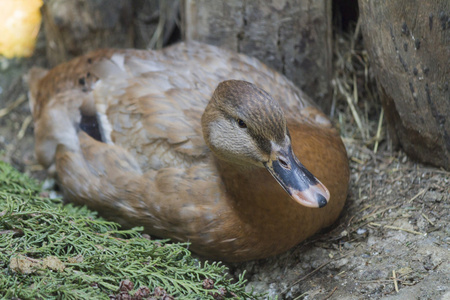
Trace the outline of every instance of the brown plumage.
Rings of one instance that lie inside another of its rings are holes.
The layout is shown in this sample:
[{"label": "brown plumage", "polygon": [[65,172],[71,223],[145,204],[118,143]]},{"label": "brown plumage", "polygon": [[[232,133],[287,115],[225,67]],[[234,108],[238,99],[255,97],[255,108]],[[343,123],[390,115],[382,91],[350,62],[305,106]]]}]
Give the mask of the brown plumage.
[{"label": "brown plumage", "polygon": [[[283,252],[336,220],[346,200],[349,172],[345,149],[337,132],[323,113],[314,107],[306,96],[283,76],[273,71],[255,59],[199,43],[183,43],[160,51],[122,50],[100,50],[77,58],[48,71],[34,68],[29,74],[30,100],[35,123],[36,153],[40,163],[55,172],[66,198],[80,204],[85,204],[111,219],[128,226],[144,226],[146,231],[157,236],[192,242],[191,250],[207,257],[231,261],[238,261],[262,258]],[[328,205],[319,209],[302,206],[324,206],[329,197]]]}]

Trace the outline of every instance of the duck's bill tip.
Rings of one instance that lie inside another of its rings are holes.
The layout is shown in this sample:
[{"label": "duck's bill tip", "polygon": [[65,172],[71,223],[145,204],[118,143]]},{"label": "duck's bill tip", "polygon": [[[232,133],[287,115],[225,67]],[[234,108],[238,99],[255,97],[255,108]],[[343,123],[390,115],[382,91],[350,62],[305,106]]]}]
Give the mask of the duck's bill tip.
[{"label": "duck's bill tip", "polygon": [[289,192],[291,196],[295,201],[304,206],[314,208],[321,208],[327,205],[330,198],[330,195],[328,190],[324,185],[319,182],[318,184],[309,186],[306,190],[298,190],[290,188]]}]

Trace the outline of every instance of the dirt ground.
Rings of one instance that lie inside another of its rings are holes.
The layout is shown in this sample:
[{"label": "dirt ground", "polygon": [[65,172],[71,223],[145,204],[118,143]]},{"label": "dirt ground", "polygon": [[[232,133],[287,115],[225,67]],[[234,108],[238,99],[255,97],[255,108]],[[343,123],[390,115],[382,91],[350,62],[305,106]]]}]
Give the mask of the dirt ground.
[{"label": "dirt ground", "polygon": [[[309,239],[287,253],[269,259],[241,264],[230,265],[232,274],[239,274],[246,270],[246,277],[249,281],[247,288],[267,292],[270,297],[281,299],[450,299],[450,265],[449,261],[450,227],[450,203],[449,198],[450,172],[411,161],[404,153],[391,151],[385,145],[375,153],[363,140],[344,134],[351,170],[350,190],[346,206],[341,217],[334,226]],[[31,59],[0,61],[0,159],[10,163],[21,171],[41,180],[45,179],[46,173],[36,162],[34,155],[33,127],[26,97],[26,87],[21,78],[30,66],[36,63],[36,58]],[[340,115],[335,115],[336,123],[340,122]]]}]

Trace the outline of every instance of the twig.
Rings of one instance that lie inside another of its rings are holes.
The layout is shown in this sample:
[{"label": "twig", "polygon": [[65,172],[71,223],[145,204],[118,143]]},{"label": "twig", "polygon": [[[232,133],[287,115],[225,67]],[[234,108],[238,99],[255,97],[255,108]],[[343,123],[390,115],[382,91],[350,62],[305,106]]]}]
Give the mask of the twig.
[{"label": "twig", "polygon": [[334,117],[336,107],[337,97],[337,90],[334,88],[333,88],[332,103],[330,111],[330,116],[329,114],[330,119],[333,119]]},{"label": "twig", "polygon": [[436,266],[434,266],[432,270],[435,270],[444,262],[443,261],[439,262]]},{"label": "twig", "polygon": [[357,123],[358,128],[362,136],[363,140],[366,140],[365,132],[364,131],[361,120],[357,112],[352,100],[352,96],[345,90],[340,81],[336,80],[337,85],[340,91],[345,97],[349,106],[356,123]]},{"label": "twig", "polygon": [[348,253],[344,255],[334,259],[332,259],[322,264],[318,267],[309,273],[299,279],[293,283],[287,288],[281,292],[282,295],[286,293],[291,287],[297,284],[314,274],[327,265],[333,261],[335,261],[343,258],[349,255],[348,254]]},{"label": "twig", "polygon": [[[374,280],[356,280],[354,281],[360,283],[364,284],[379,283],[387,283],[391,282],[391,279],[376,279]],[[396,280],[400,281],[402,280],[398,279]]]},{"label": "twig", "polygon": [[381,214],[391,209],[399,208],[398,207],[402,205],[400,204],[392,206],[390,206],[385,208],[381,210],[378,210],[379,207],[375,209],[375,211],[365,216],[364,216],[355,222],[357,223],[364,220],[369,218],[372,217],[377,214]]},{"label": "twig", "polygon": [[382,126],[384,113],[384,109],[382,107],[379,119],[378,126],[375,138],[375,143],[373,152],[376,153],[377,153],[379,143],[380,139]]},{"label": "twig", "polygon": [[352,156],[351,159],[352,160],[358,163],[359,164],[365,164],[365,161],[363,161],[357,158]]},{"label": "twig", "polygon": [[[360,210],[356,212],[359,213],[360,213],[374,206],[372,205],[374,204],[369,204],[367,205]],[[358,221],[360,221],[359,219]]]},{"label": "twig", "polygon": [[424,213],[420,214],[433,226],[435,226],[435,225]]},{"label": "twig", "polygon": [[165,1],[164,1],[160,3],[159,14],[159,18],[157,27],[147,47],[149,49],[161,49],[163,45],[164,29],[166,21],[166,12],[167,6]]},{"label": "twig", "polygon": [[369,155],[372,159],[375,165],[377,165],[377,158],[375,154],[374,155],[373,151],[364,146],[364,147],[357,145],[356,144],[356,148],[357,148],[364,153]]},{"label": "twig", "polygon": [[414,234],[418,235],[422,235],[424,236],[425,234],[416,231],[403,228],[394,226],[387,225],[383,225],[378,223],[371,222],[368,224],[374,226],[378,227],[382,227],[390,229],[399,230]]},{"label": "twig", "polygon": [[4,117],[5,116],[11,112],[14,109],[23,103],[26,99],[26,98],[25,94],[21,94],[21,96],[19,97],[13,102],[6,107],[7,108],[0,109],[0,118]]},{"label": "twig", "polygon": [[442,169],[436,169],[423,167],[419,167],[418,166],[417,171],[426,172],[437,173],[446,175],[450,175],[450,172]]},{"label": "twig", "polygon": [[338,287],[339,286],[335,286],[333,289],[323,300],[329,299],[334,293],[337,289]]},{"label": "twig", "polygon": [[394,286],[397,293],[399,292],[397,280],[396,273],[394,269],[393,272],[392,270],[393,276]]},{"label": "twig", "polygon": [[361,18],[358,18],[355,29],[352,40],[351,41],[352,45],[351,43],[351,49],[354,50],[355,42],[357,39],[359,35],[361,23]]},{"label": "twig", "polygon": [[42,165],[38,164],[31,164],[33,165],[29,165],[29,170],[32,172],[41,171],[45,169]]},{"label": "twig", "polygon": [[[298,280],[294,282],[291,286],[295,285],[299,283],[309,277],[314,274],[334,260],[329,260],[321,265],[315,269]],[[283,293],[287,291],[286,289]]]},{"label": "twig", "polygon": [[19,131],[17,135],[17,139],[20,140],[24,137],[26,129],[27,129],[32,120],[32,116],[30,115],[28,116],[27,116],[23,122]]},{"label": "twig", "polygon": [[309,294],[309,291],[308,291],[304,293],[295,298],[294,299],[294,300],[298,300],[305,296]]},{"label": "twig", "polygon": [[427,191],[427,188],[425,188],[423,189],[412,198],[409,200],[409,204],[410,203],[415,200],[415,199],[423,194]]}]

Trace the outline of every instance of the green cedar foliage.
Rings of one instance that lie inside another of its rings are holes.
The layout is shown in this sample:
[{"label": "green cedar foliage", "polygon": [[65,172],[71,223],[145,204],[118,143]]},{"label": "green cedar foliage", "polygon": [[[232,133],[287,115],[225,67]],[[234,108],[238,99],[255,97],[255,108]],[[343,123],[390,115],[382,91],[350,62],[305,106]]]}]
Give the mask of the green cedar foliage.
[{"label": "green cedar foliage", "polygon": [[40,196],[41,189],[38,183],[17,171],[7,164],[0,161],[0,298],[9,299],[16,297],[22,299],[109,299],[109,295],[115,295],[118,300],[120,282],[127,279],[133,283],[129,295],[133,296],[140,287],[147,287],[153,296],[163,289],[169,295],[177,299],[217,299],[232,298],[247,299],[260,297],[244,291],[245,280],[242,275],[236,283],[230,277],[225,266],[219,263],[203,263],[192,257],[187,244],[171,243],[166,240],[151,240],[141,235],[142,228],[135,228],[128,230],[120,230],[118,224],[101,219],[93,212],[84,207],[63,204],[61,199],[51,199]]}]

